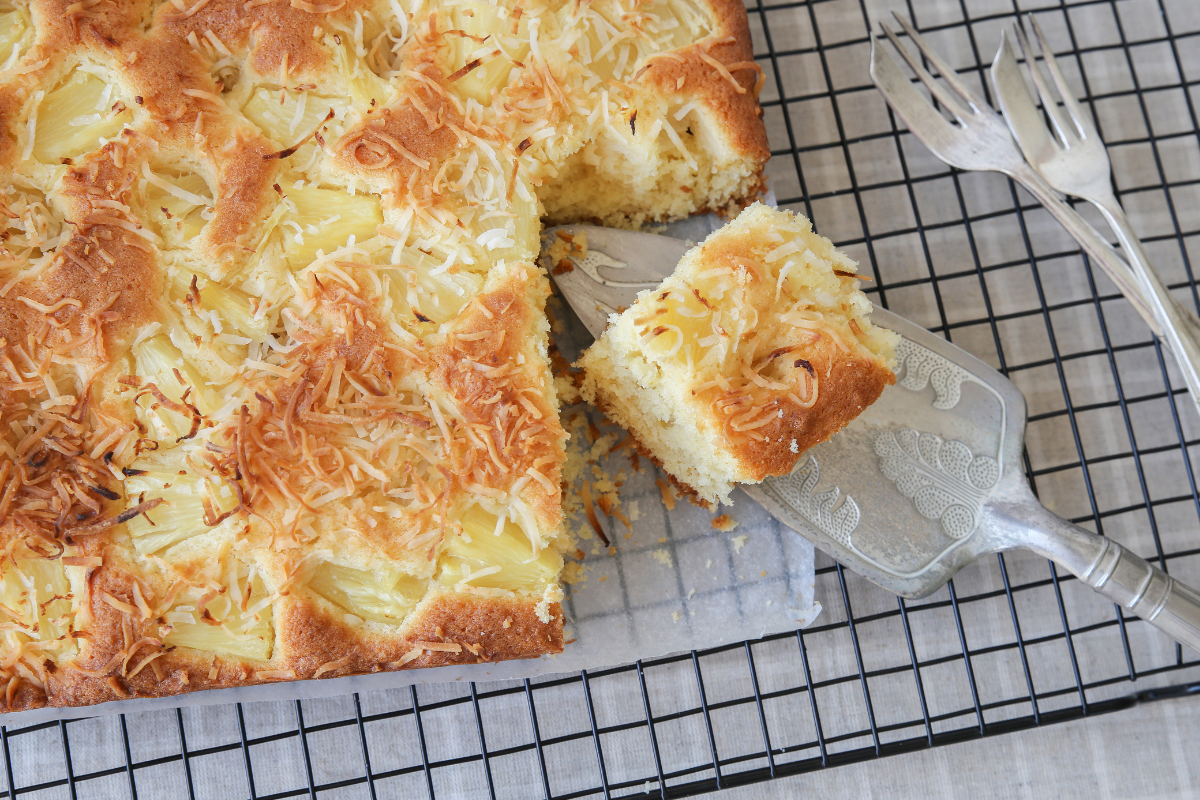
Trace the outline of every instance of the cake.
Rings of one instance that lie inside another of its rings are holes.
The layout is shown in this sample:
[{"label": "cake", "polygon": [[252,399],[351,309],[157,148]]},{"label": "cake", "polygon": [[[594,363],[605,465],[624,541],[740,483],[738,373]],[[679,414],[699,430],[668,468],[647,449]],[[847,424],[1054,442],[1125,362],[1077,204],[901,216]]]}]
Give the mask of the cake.
[{"label": "cake", "polygon": [[356,0],[15,0],[0,8],[0,166],[4,188],[0,288],[0,406],[4,418],[0,464],[0,666],[5,710],[77,705],[218,687],[537,656],[562,650],[560,473],[565,440],[547,357],[546,276],[535,264],[541,220],[593,219],[626,226],[744,204],[760,190],[766,147],[744,8],[731,0],[665,0],[651,3]]},{"label": "cake", "polygon": [[804,451],[832,436],[865,409],[895,380],[891,367],[897,334],[870,324],[871,303],[861,290],[856,264],[816,233],[805,217],[756,203],[686,253],[673,273],[657,288],[640,293],[635,304],[611,319],[605,332],[581,357],[583,397],[632,434],[642,451],[664,468],[681,488],[703,506],[729,502],[735,483],[754,483],[792,471]]}]

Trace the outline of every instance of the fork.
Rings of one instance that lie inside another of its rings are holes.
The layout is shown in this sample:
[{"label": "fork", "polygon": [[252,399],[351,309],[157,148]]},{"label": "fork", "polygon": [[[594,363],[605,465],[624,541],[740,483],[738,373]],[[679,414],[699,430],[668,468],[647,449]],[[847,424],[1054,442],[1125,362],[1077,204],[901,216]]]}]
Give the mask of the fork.
[{"label": "fork", "polygon": [[990,70],[999,105],[1012,133],[1029,164],[1057,191],[1087,200],[1099,210],[1117,236],[1142,289],[1142,294],[1156,317],[1194,399],[1200,406],[1200,323],[1170,293],[1151,263],[1113,190],[1110,158],[1095,126],[1076,100],[1035,17],[1028,15],[1046,67],[1062,102],[1061,106],[1044,77],[1025,32],[1019,25],[1015,26],[1017,40],[1039,96],[1054,129],[1048,128],[1023,78],[1007,31],[1002,31],[1001,44]]},{"label": "fork", "polygon": [[886,24],[880,23],[883,32],[938,103],[955,118],[957,124],[951,122],[919,91],[893,58],[872,38],[870,72],[873,82],[912,134],[942,160],[951,165],[967,171],[998,171],[1020,183],[1062,224],[1083,249],[1107,274],[1156,334],[1161,336],[1162,328],[1154,312],[1143,296],[1138,278],[1113,247],[1056,192],[1027,162],[1001,115],[975,95],[902,15],[894,14],[897,21],[925,58],[938,72],[946,85],[938,82],[908,50]]}]

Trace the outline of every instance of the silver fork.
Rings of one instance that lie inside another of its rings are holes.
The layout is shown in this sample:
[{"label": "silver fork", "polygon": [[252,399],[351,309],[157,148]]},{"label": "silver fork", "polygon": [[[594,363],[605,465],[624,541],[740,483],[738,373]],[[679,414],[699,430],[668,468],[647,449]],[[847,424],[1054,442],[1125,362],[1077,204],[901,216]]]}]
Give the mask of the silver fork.
[{"label": "silver fork", "polygon": [[1002,117],[983,101],[979,99],[903,17],[895,13],[896,20],[945,82],[939,83],[900,42],[894,32],[885,24],[880,23],[884,33],[917,76],[943,108],[955,118],[957,124],[952,123],[918,90],[896,62],[872,37],[870,73],[873,81],[895,112],[915,136],[943,161],[964,170],[1001,172],[1024,186],[1067,230],[1095,262],[1100,265],[1156,334],[1161,335],[1161,325],[1144,298],[1138,279],[1114,248],[1056,192],[1053,187],[1034,170],[1022,155]]},{"label": "silver fork", "polygon": [[1017,39],[1042,105],[1054,128],[1048,128],[1023,78],[1007,31],[1002,31],[1001,45],[990,69],[993,83],[1005,120],[1030,165],[1057,191],[1087,200],[1097,207],[1118,237],[1149,306],[1154,313],[1195,402],[1200,406],[1200,323],[1170,293],[1149,260],[1113,190],[1110,159],[1095,126],[1076,100],[1035,17],[1028,15],[1044,60],[1058,94],[1053,93],[1036,61],[1035,54],[1021,26],[1015,26]]}]

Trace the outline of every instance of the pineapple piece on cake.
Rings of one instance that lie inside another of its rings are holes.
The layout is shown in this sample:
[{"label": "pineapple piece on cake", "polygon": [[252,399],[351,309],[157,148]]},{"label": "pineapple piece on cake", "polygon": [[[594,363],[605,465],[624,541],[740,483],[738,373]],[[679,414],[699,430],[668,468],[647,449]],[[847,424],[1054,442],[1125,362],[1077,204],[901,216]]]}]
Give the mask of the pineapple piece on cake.
[{"label": "pineapple piece on cake", "polygon": [[815,231],[805,217],[756,203],[685,255],[673,274],[655,289],[640,293],[636,304],[612,319],[605,333],[583,355],[578,363],[585,371],[581,394],[634,436],[640,447],[701,504],[728,503],[735,484],[790,473],[805,450],[829,438],[870,405],[895,378],[891,368],[897,333],[870,324],[871,303],[860,289],[855,264]]}]

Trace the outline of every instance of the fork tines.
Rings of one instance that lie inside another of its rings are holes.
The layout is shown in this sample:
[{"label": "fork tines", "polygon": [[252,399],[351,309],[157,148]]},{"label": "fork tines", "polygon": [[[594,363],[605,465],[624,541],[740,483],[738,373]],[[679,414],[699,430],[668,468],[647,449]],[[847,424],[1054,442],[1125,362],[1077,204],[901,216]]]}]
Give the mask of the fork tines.
[{"label": "fork tines", "polygon": [[1038,64],[1036,56],[1023,26],[1018,23],[1014,25],[1019,46],[1043,106],[1062,145],[1068,148],[1074,143],[1091,138],[1097,135],[1088,116],[1084,112],[1066,80],[1057,60],[1039,23],[1033,14],[1028,14],[1027,18],[1037,40],[1042,60],[1052,79],[1056,92],[1051,91]]}]

